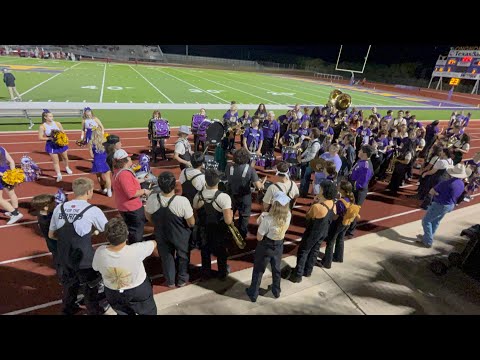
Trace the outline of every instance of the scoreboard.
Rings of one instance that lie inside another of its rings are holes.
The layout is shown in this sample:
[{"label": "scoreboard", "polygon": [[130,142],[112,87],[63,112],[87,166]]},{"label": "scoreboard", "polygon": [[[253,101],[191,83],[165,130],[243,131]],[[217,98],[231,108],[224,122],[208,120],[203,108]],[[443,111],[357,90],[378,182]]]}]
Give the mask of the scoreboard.
[{"label": "scoreboard", "polygon": [[446,58],[440,56],[436,63],[435,68],[432,74],[433,77],[438,76],[438,77],[453,78],[476,80],[480,80],[480,50],[451,50]]}]

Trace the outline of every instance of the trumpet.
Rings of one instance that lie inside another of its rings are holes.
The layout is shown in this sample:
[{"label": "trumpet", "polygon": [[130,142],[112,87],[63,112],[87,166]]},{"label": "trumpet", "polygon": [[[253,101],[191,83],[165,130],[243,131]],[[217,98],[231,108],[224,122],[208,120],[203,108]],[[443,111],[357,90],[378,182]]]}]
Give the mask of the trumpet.
[{"label": "trumpet", "polygon": [[232,222],[231,224],[228,225],[228,228],[232,236],[235,243],[240,249],[244,249],[246,247],[246,243],[239,231]]}]

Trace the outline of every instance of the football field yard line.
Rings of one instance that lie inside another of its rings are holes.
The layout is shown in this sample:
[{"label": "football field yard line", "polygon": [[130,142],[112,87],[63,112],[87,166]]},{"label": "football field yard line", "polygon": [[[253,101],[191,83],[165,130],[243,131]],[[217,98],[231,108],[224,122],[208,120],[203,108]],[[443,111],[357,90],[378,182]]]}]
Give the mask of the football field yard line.
[{"label": "football field yard line", "polygon": [[130,65],[128,65],[130,68],[138,74],[147,82],[163,96],[171,103],[173,104],[174,102],[161,91],[139,72]]},{"label": "football field yard line", "polygon": [[175,69],[175,70],[185,74],[194,76],[207,81],[214,83],[223,87],[226,87],[236,91],[241,92],[254,97],[262,99],[274,104],[281,105],[281,104],[275,101],[258,96],[236,88],[231,87],[227,85],[219,83],[215,81],[207,79],[203,77],[193,74],[194,73],[190,74],[185,72],[177,69]]},{"label": "football field yard line", "polygon": [[[410,102],[396,98],[389,99],[381,95],[375,94],[365,93],[361,94],[359,92],[352,88],[353,95],[346,91],[348,93],[352,96],[352,100],[353,99],[363,98],[370,103],[367,105],[382,105],[383,102],[385,106],[393,105],[400,106],[415,106],[411,103],[418,104],[413,101]],[[330,92],[326,87],[328,86],[333,88],[336,86],[333,84],[327,85],[315,84],[307,82],[304,82],[304,86],[303,89],[306,89],[324,94],[328,99]],[[301,85],[292,84],[291,87],[298,87]],[[319,89],[318,86],[322,86],[322,89]],[[351,105],[355,107],[355,104]],[[402,94],[397,94],[400,96]]]},{"label": "football field yard line", "polygon": [[[324,95],[327,101],[331,92],[326,88],[326,85],[305,84],[305,87],[296,84],[292,82],[290,90],[294,88],[298,91],[307,93],[305,90],[313,91],[319,94],[315,96]],[[358,92],[356,92],[352,95],[352,99],[364,98],[368,103],[372,102],[370,103],[377,105],[382,105],[378,102],[383,102],[386,106],[393,105],[393,102],[388,99],[377,99],[370,97],[372,96],[358,94]],[[404,105],[400,100],[395,102],[396,104],[400,105]],[[273,84],[271,85],[286,89],[284,88],[286,87]],[[313,93],[309,93],[310,95],[314,95]],[[316,88],[320,86],[323,88]],[[376,96],[381,96],[380,94]]]},{"label": "football field yard line", "polygon": [[186,84],[195,88],[201,90],[209,95],[210,95],[228,104],[230,102],[217,96],[213,94],[208,92],[201,88],[192,84],[177,77],[161,70],[159,69],[154,69],[166,75],[170,76],[179,81],[186,83]]},{"label": "football field yard line", "polygon": [[56,77],[63,74],[67,71],[81,64],[79,63],[76,64],[68,68],[64,71],[60,73],[56,74],[44,81],[36,85],[25,92],[19,95],[22,96],[37,88],[42,85]]},{"label": "football field yard line", "polygon": [[103,96],[105,80],[106,75],[106,71],[107,63],[105,63],[104,66],[103,78],[102,82],[102,86],[100,95],[100,99],[99,102],[103,102]]},{"label": "football field yard line", "polygon": [[[220,77],[227,80],[236,82],[242,84],[252,87],[254,87],[263,90],[271,91],[271,89],[269,89],[240,81],[232,79],[232,78],[221,75],[217,75],[215,72],[214,74],[210,73],[211,75],[215,76]],[[300,98],[290,95],[283,95],[283,96],[307,102],[304,104],[314,104],[314,101],[312,100],[308,100]]]}]

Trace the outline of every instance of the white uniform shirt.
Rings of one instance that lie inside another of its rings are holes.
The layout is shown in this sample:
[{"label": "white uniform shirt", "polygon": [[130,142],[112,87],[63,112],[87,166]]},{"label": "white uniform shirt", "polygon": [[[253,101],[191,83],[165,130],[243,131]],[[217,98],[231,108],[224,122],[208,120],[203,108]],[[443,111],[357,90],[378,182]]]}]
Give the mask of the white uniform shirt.
[{"label": "white uniform shirt", "polygon": [[[182,196],[177,195],[172,201],[169,207],[170,210],[175,216],[187,219],[191,218],[193,215],[193,210],[191,205],[187,198]],[[149,196],[146,204],[145,211],[150,214],[155,213],[160,207],[157,197],[156,193]],[[171,199],[171,197],[165,197],[160,194],[160,198],[162,207],[166,207]]]},{"label": "white uniform shirt", "polygon": [[191,180],[194,177],[199,174],[201,174],[202,175],[196,177],[192,182],[193,186],[198,190],[196,191],[201,191],[205,186],[206,185],[205,176],[200,170],[191,168],[187,168],[183,170],[182,170],[180,174],[179,180],[181,184],[185,183],[187,179],[186,180],[185,173],[186,171],[186,174],[187,178]]},{"label": "white uniform shirt", "polygon": [[[286,183],[278,182],[277,185],[283,190],[279,190],[275,184],[270,185],[267,190],[263,199],[264,204],[265,203],[270,204],[272,203],[272,199],[275,193],[279,191],[281,191],[288,195],[291,199],[293,199],[299,195],[299,191],[298,187],[295,182],[291,181]],[[292,187],[289,193],[288,190],[291,188],[290,187],[292,183]]]},{"label": "white uniform shirt", "polygon": [[[84,236],[92,231],[92,226],[98,230],[103,232],[108,221],[105,215],[101,209],[95,206],[85,212],[82,217],[74,223],[74,229],[79,236]],[[70,223],[74,220],[75,216],[81,213],[84,209],[90,205],[86,200],[73,200],[64,203],[64,210]],[[61,213],[61,205],[58,205],[54,210],[50,226],[50,231],[56,231],[64,226],[65,222]]]},{"label": "white uniform shirt", "polygon": [[272,240],[283,240],[290,224],[291,218],[291,213],[289,212],[284,226],[281,228],[277,227],[272,217],[267,212],[263,212],[256,221],[259,226],[257,232],[265,237],[265,236]]},{"label": "white uniform shirt", "polygon": [[[226,209],[231,209],[232,205],[231,204],[231,199],[229,195],[225,193],[221,193],[216,199],[213,203],[213,206],[216,211],[221,212]],[[213,199],[217,189],[204,189],[202,192],[204,199],[207,200]],[[204,202],[200,200],[199,194],[196,194],[193,200],[193,205],[194,209],[198,209],[204,206]]]}]

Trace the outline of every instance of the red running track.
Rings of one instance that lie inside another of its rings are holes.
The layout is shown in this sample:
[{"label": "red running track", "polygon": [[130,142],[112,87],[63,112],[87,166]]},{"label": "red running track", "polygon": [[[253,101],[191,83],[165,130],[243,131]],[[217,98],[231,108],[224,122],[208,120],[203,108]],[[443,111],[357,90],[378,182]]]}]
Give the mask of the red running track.
[{"label": "red running track", "polygon": [[[35,183],[26,183],[17,187],[16,191],[20,201],[20,207],[25,216],[18,224],[6,225],[7,218],[0,214],[0,314],[14,313],[23,314],[58,314],[60,310],[61,289],[52,266],[52,259],[44,240],[37,231],[36,217],[30,214],[29,202],[34,195],[42,193],[55,193],[58,187],[63,187],[66,192],[71,192],[71,182],[79,176],[87,176],[96,181],[95,175],[90,174],[91,162],[87,149],[77,147],[73,141],[81,134],[69,132],[71,143],[69,157],[72,161],[70,167],[74,171],[74,175],[63,174],[63,181],[59,184],[55,182],[54,173],[49,156],[44,151],[44,142],[38,140],[36,133],[0,133],[0,145],[5,147],[17,162],[23,154],[29,154],[43,170],[43,177]],[[417,187],[413,184],[409,184],[400,191],[400,197],[394,198],[383,192],[387,183],[379,182],[374,186],[362,208],[362,220],[358,226],[357,236],[370,232],[374,232],[421,219],[423,212],[419,208],[419,202],[405,197],[415,193]],[[293,212],[291,225],[287,233],[286,240],[292,243],[285,246],[285,255],[296,254],[296,245],[304,231],[305,214],[312,199],[299,199],[297,208]],[[146,130],[112,130],[108,132],[121,136],[123,146],[126,150],[136,154],[148,151],[148,143]],[[229,263],[233,272],[253,266],[253,251],[256,245],[256,239],[252,235],[247,238],[247,246],[244,251],[232,246],[229,252]],[[154,278],[154,292],[158,293],[169,290],[163,284],[160,259],[155,255],[146,260],[147,273]],[[118,215],[113,199],[96,192],[91,202],[104,210],[108,218]],[[465,158],[471,158],[480,148],[480,123],[472,121],[469,126],[469,132],[472,136],[471,151]],[[171,171],[178,177],[179,169],[174,160],[158,162],[152,170],[156,175],[165,170]],[[200,258],[199,250],[193,250],[191,257],[191,282],[198,282]],[[255,221],[262,208],[259,204],[253,204],[249,232],[254,234],[256,229]],[[172,137],[167,143],[167,151],[172,154],[176,137]],[[262,176],[268,175],[270,180],[275,181],[274,173],[257,169]],[[102,244],[105,240],[101,235],[93,238],[94,244]],[[152,228],[149,224],[145,229],[145,234],[152,234]],[[469,206],[478,202],[478,197],[471,202],[460,206]],[[181,193],[181,188],[178,184],[177,190]],[[403,241],[400,236],[398,241]]]}]

